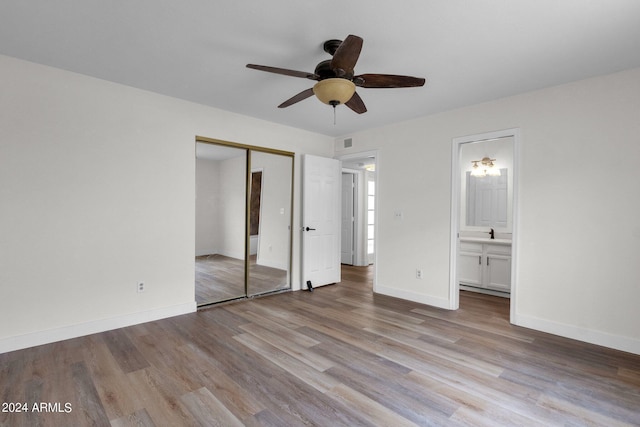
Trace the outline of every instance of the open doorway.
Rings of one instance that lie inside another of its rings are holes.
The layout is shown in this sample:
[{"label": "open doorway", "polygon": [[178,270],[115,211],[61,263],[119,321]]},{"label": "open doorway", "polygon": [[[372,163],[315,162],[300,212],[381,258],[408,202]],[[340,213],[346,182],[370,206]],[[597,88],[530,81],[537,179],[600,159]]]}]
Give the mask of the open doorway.
[{"label": "open doorway", "polygon": [[358,201],[356,197],[356,187],[358,175],[358,171],[343,168],[342,172],[341,191],[341,264],[346,265],[355,265],[356,233],[356,219],[355,215],[358,208]]},{"label": "open doorway", "polygon": [[[376,221],[377,193],[377,152],[366,152],[341,157],[342,168],[342,246],[341,261],[343,265],[364,266],[375,265],[376,249],[376,233],[377,225]],[[374,268],[374,287],[375,285],[375,267]]]},{"label": "open doorway", "polygon": [[452,147],[451,267],[450,300],[452,309],[458,309],[461,290],[510,298],[511,319],[514,318],[516,287],[517,193],[519,130],[514,128],[506,130],[455,138]]}]

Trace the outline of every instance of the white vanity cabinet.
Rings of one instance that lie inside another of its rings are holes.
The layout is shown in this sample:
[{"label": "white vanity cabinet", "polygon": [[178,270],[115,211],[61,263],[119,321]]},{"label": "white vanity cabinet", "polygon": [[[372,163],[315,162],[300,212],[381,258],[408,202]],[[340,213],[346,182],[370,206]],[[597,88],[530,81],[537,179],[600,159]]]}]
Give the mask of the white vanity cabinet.
[{"label": "white vanity cabinet", "polygon": [[482,263],[483,245],[480,243],[474,243],[463,241],[461,241],[458,256],[458,281],[462,284],[473,286],[482,287],[483,285],[483,261]]},{"label": "white vanity cabinet", "polygon": [[511,246],[510,241],[494,241],[487,239],[473,239],[465,240],[461,239],[458,260],[458,280],[461,286],[466,286],[474,288],[500,292],[505,293],[510,293],[511,273]]}]

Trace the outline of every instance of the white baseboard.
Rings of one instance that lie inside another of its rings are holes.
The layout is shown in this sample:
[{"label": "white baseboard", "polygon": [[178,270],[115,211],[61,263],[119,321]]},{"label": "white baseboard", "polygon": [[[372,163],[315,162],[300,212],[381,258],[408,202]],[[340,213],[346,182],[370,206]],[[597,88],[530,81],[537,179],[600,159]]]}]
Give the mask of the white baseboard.
[{"label": "white baseboard", "polygon": [[598,331],[582,328],[575,326],[547,320],[525,315],[516,314],[514,319],[512,319],[512,323],[516,325],[560,336],[602,346],[635,354],[640,354],[640,340],[628,337],[620,336]]},{"label": "white baseboard", "polygon": [[374,291],[377,293],[398,298],[433,306],[445,309],[450,309],[450,303],[448,299],[440,298],[408,291],[400,289],[377,285]]},{"label": "white baseboard", "polygon": [[110,318],[97,320],[79,324],[35,332],[22,335],[5,338],[0,340],[0,354],[7,352],[50,343],[97,333],[170,317],[195,312],[197,308],[195,300],[194,302],[172,306]]}]

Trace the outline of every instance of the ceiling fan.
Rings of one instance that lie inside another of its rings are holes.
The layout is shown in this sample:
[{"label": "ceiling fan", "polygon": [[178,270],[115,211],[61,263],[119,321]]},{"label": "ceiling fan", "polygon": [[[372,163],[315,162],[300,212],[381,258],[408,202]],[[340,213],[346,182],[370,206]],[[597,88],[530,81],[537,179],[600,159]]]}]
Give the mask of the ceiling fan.
[{"label": "ceiling fan", "polygon": [[312,73],[268,66],[252,64],[247,64],[248,68],[279,74],[318,81],[314,86],[295,95],[278,106],[278,108],[284,108],[294,104],[314,95],[322,102],[335,107],[342,103],[360,115],[368,110],[359,95],[355,92],[356,87],[369,88],[394,88],[419,87],[425,85],[425,79],[416,77],[385,74],[368,74],[354,75],[354,68],[359,57],[363,43],[363,39],[354,35],[349,35],[344,41],[338,40],[327,40],[323,46],[324,51],[332,55],[332,59],[320,62]]}]

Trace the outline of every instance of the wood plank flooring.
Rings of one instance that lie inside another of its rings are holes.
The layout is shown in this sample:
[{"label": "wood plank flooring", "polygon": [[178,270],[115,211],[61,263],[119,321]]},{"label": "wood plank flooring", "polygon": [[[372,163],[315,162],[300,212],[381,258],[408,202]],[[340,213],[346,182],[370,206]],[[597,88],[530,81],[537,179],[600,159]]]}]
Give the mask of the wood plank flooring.
[{"label": "wood plank flooring", "polygon": [[[245,297],[245,279],[244,260],[216,254],[209,255],[197,256],[195,260],[195,291],[196,301],[198,306]],[[287,278],[287,271],[257,264],[255,255],[250,257],[249,268],[248,295],[253,296],[290,288]]]},{"label": "wood plank flooring", "polygon": [[[640,426],[640,357],[509,325],[507,299],[465,292],[461,296],[461,310],[451,312],[372,293],[369,268],[345,267],[341,284],[318,288],[313,292],[291,292],[219,306],[186,315],[0,355],[0,403],[27,403],[28,412],[0,412],[0,426],[194,426],[299,426],[399,426],[422,425],[461,426]],[[42,402],[49,405],[40,413],[31,409]]]}]

